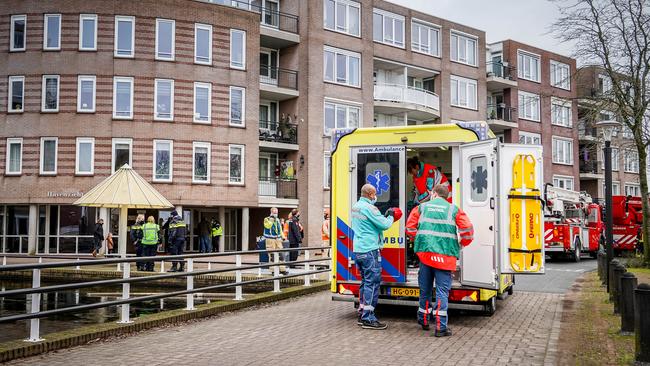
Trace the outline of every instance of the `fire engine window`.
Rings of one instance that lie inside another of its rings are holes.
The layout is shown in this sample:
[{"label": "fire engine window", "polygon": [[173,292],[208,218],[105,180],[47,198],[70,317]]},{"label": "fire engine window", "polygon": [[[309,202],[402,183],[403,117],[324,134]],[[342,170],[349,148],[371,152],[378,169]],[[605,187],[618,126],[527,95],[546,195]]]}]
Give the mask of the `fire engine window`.
[{"label": "fire engine window", "polygon": [[470,159],[471,179],[471,200],[474,202],[485,202],[488,198],[488,182],[487,159],[485,156],[478,156]]}]

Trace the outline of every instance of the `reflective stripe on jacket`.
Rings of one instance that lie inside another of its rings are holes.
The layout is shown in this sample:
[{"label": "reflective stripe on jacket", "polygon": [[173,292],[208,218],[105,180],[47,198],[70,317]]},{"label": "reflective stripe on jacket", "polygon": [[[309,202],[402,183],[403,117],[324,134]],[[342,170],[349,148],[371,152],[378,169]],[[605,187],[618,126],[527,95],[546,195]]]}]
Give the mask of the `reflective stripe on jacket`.
[{"label": "reflective stripe on jacket", "polygon": [[141,243],[145,245],[158,245],[158,234],[160,229],[158,225],[154,223],[150,223],[148,222],[143,225],[142,229],[143,233],[143,237]]},{"label": "reflective stripe on jacket", "polygon": [[413,180],[415,193],[414,201],[418,203],[426,201],[429,199],[429,191],[431,191],[435,185],[440,184],[446,185],[451,193],[451,186],[448,181],[448,178],[439,170],[435,166],[421,162],[420,163],[420,168],[417,174],[413,176]]},{"label": "reflective stripe on jacket", "polygon": [[362,197],[353,205],[352,210],[351,225],[354,233],[353,244],[353,251],[356,253],[366,253],[373,250],[380,249],[383,245],[383,232],[392,226],[393,222],[393,216],[386,217],[382,215],[378,208],[371,203],[369,199]]},{"label": "reflective stripe on jacket", "polygon": [[282,238],[282,230],[279,218],[268,217],[264,219],[264,231],[263,236],[266,238],[273,239]]}]

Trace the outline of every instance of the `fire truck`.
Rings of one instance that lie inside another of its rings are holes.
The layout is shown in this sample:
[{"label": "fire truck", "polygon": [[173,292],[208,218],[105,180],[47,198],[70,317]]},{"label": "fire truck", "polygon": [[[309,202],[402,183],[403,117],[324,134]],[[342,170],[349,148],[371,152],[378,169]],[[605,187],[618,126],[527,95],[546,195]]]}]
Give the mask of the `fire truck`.
[{"label": "fire truck", "polygon": [[603,239],[603,232],[602,211],[600,205],[593,203],[591,196],[585,192],[579,192],[555,187],[550,184],[545,184],[545,208],[544,241],[546,254],[553,259],[563,256],[567,256],[576,262],[580,261],[581,254],[586,253],[595,258]]},{"label": "fire truck", "polygon": [[[332,138],[331,162],[332,172],[330,219],[332,255],[332,275],[331,284],[332,300],[358,303],[360,276],[355,261],[351,215],[352,205],[358,201],[361,187],[368,182],[377,188],[377,207],[383,214],[391,207],[400,207],[406,214],[384,233],[384,243],[381,253],[382,270],[379,303],[413,306],[417,306],[419,295],[417,261],[412,260],[405,233],[408,197],[413,185],[413,180],[406,167],[407,158],[416,156],[422,161],[435,165],[447,176],[452,185],[452,202],[466,212],[474,226],[474,242],[463,249],[454,275],[449,300],[451,308],[481,311],[490,315],[496,311],[497,299],[513,292],[514,274],[544,274],[543,215],[540,203],[542,186],[542,146],[499,143],[484,121],[449,124],[349,129],[335,129]],[[521,161],[526,161],[526,173],[513,174]]]},{"label": "fire truck", "polygon": [[614,251],[618,254],[625,251],[634,251],[641,243],[642,207],[642,201],[640,197],[626,196],[612,196],[613,234],[613,245]]}]

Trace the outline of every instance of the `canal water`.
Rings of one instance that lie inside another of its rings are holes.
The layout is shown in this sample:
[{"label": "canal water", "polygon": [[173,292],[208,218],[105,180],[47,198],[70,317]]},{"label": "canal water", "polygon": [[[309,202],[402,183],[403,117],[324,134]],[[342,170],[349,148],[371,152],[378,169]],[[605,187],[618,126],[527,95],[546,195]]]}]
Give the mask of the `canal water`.
[{"label": "canal water", "polygon": [[[121,285],[94,287],[74,290],[45,293],[41,295],[41,307],[42,311],[115,300],[121,297]],[[41,337],[51,333],[68,330],[83,326],[118,321],[121,311],[121,306],[112,306],[108,307],[62,314],[40,319]],[[186,299],[183,297],[154,300],[131,304],[129,313],[132,318],[145,314],[155,313],[167,310],[181,309],[186,307]],[[0,297],[0,317],[27,313],[31,308],[31,294],[11,297]],[[29,338],[29,320],[0,324],[0,343]],[[168,288],[145,286],[138,286],[131,284],[131,297],[135,297],[173,291]],[[233,294],[200,294],[195,297],[195,305],[203,304],[222,299],[232,299]],[[8,281],[4,282],[0,281],[0,289],[5,290],[31,287],[31,281]],[[57,283],[46,283],[42,285],[54,285]]]}]

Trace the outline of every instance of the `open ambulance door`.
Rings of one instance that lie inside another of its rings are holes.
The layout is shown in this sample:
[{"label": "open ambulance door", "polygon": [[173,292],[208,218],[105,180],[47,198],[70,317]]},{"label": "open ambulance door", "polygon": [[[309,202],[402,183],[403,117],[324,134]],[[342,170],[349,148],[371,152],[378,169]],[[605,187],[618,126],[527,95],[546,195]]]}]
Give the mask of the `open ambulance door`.
[{"label": "open ambulance door", "polygon": [[459,206],[468,216],[474,227],[474,239],[472,243],[461,250],[460,281],[463,286],[469,286],[492,289],[499,289],[499,277],[497,271],[497,254],[496,239],[497,219],[495,202],[496,202],[497,181],[496,170],[496,151],[497,139],[482,141],[460,145],[459,150],[460,176],[460,198]]}]

